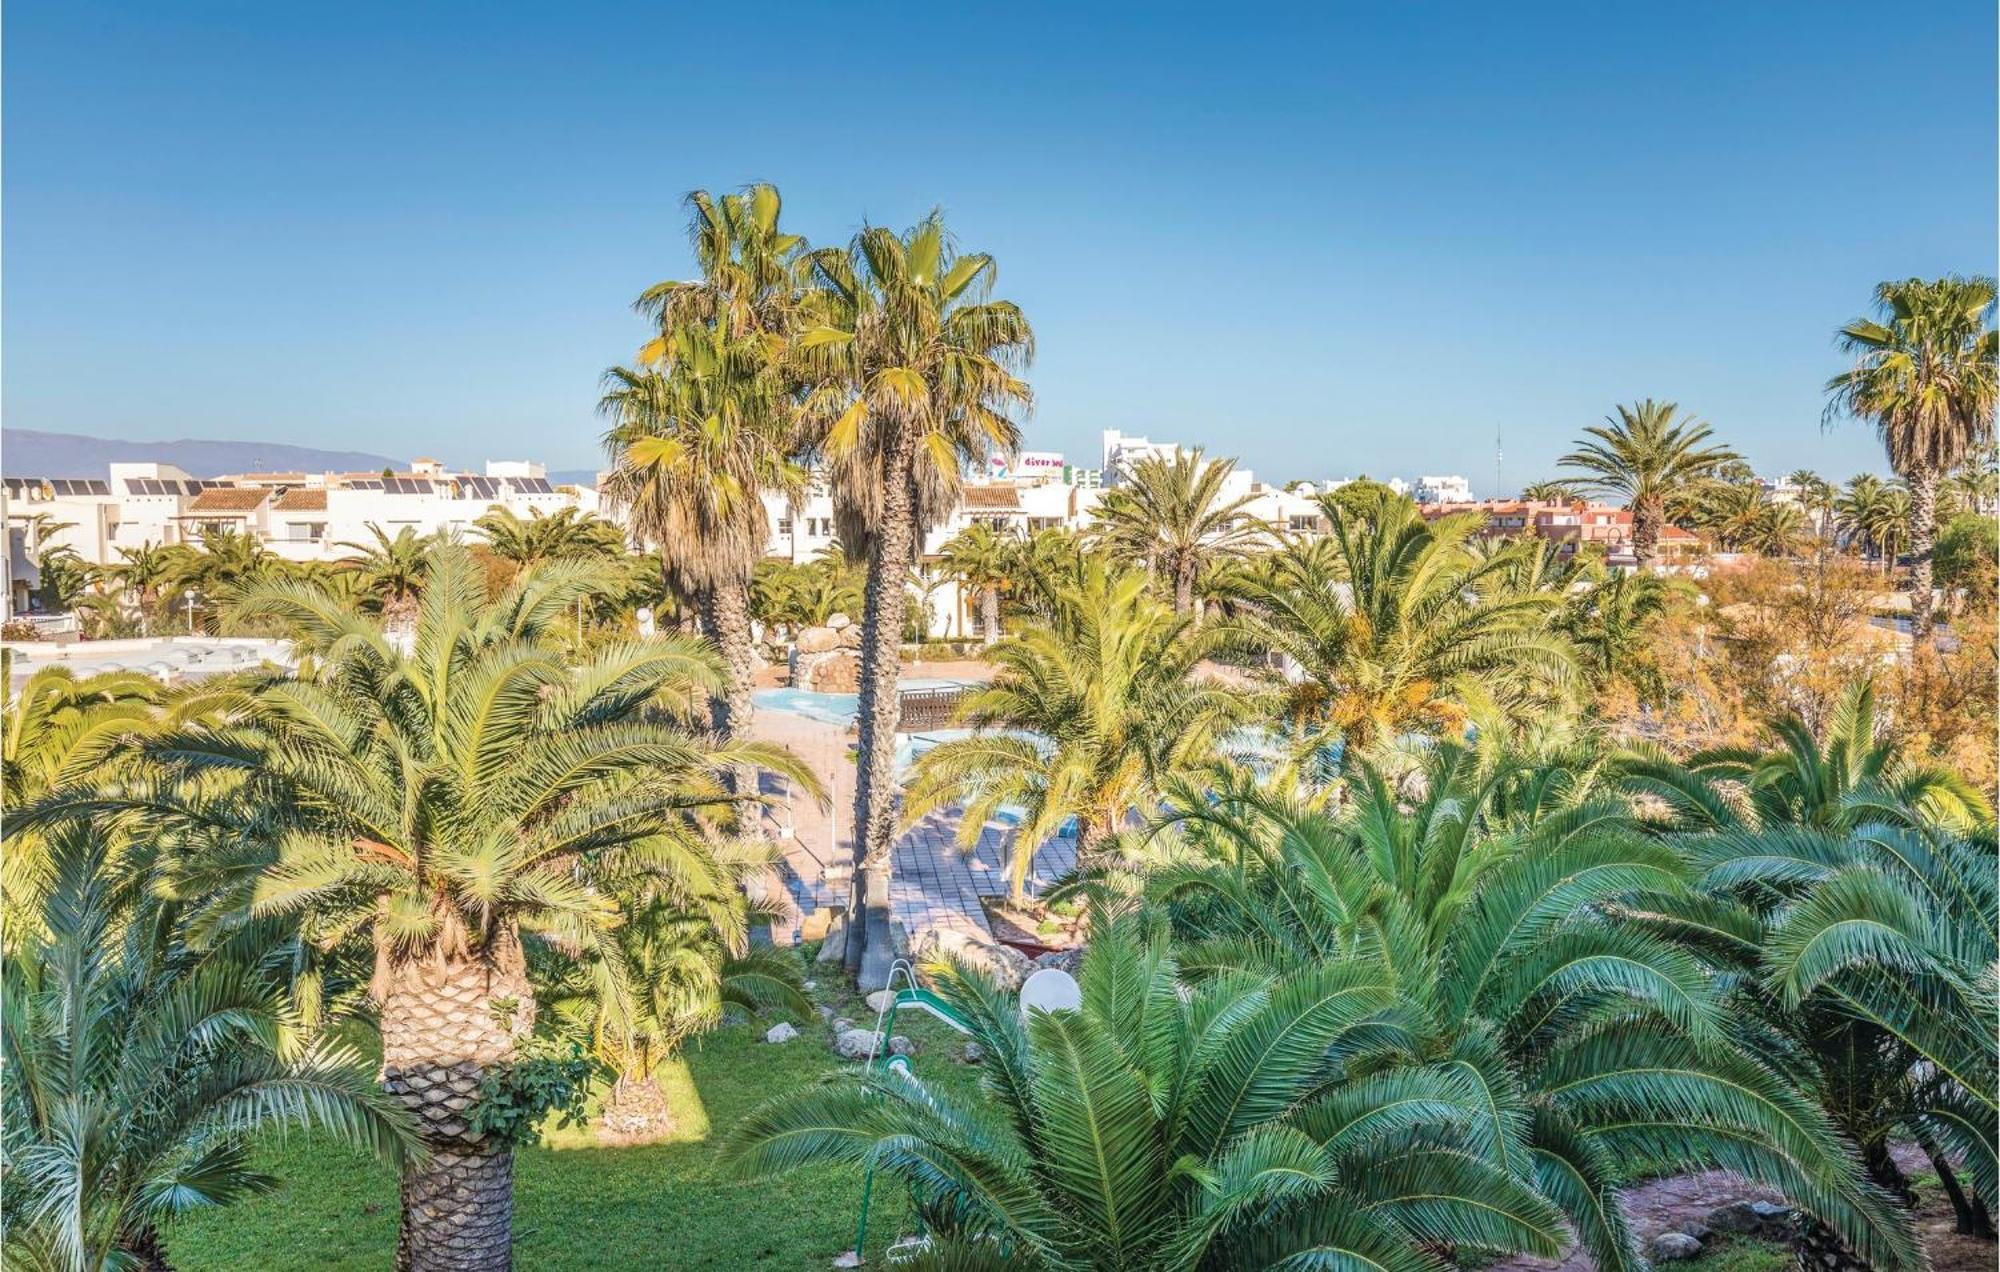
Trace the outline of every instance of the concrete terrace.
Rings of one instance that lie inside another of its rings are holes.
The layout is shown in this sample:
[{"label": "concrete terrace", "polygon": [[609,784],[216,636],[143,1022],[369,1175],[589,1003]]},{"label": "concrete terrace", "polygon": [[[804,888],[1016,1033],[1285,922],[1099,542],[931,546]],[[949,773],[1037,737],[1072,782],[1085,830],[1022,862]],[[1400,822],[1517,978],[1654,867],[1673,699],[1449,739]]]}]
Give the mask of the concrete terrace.
[{"label": "concrete terrace", "polygon": [[[831,809],[822,810],[777,775],[765,775],[765,793],[774,802],[764,813],[766,832],[784,844],[783,881],[792,902],[801,914],[847,902],[856,765],[851,757],[853,739],[843,727],[768,708],[757,712],[751,731],[757,739],[786,746],[820,776],[832,798]],[[1005,858],[1014,830],[1002,822],[987,823],[969,855],[955,842],[962,811],[954,807],[929,816],[898,838],[893,848],[891,906],[900,944],[905,948],[919,936],[933,930],[953,931],[988,942],[993,938],[981,900],[1006,894]],[[1056,837],[1037,852],[1028,886],[1035,893],[1075,865],[1075,841]]]}]

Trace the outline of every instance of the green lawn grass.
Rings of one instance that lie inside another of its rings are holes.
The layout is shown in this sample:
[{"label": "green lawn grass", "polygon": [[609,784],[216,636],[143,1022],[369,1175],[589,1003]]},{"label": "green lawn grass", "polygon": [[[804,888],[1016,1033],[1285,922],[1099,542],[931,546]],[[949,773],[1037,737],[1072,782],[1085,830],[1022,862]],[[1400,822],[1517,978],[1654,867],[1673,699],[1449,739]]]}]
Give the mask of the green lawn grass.
[{"label": "green lawn grass", "polygon": [[[818,1168],[760,1182],[737,1182],[717,1167],[717,1146],[742,1114],[773,1095],[806,1083],[841,1065],[828,1048],[826,1027],[817,1019],[801,1024],[801,1037],[781,1046],[761,1041],[769,1022],[735,1022],[696,1042],[661,1075],[680,1123],[672,1141],[639,1148],[601,1149],[581,1129],[551,1133],[542,1145],[516,1154],[516,1266],[531,1272],[639,1267],[822,1269],[853,1240],[861,1176],[846,1169]],[[182,1272],[222,1272],[226,1269],[383,1269],[392,1264],[397,1218],[396,1180],[389,1170],[351,1152],[297,1136],[260,1146],[260,1166],[284,1181],[277,1192],[186,1220],[168,1234],[169,1255]],[[919,1014],[898,1020],[898,1030],[925,1044],[913,1070],[928,1086],[972,1099],[978,1071],[959,1062],[960,1039],[941,1024]],[[871,1264],[907,1224],[907,1197],[893,1181],[876,1189],[867,1250]],[[821,995],[839,1013],[860,1020],[871,1014],[855,1000]]]}]

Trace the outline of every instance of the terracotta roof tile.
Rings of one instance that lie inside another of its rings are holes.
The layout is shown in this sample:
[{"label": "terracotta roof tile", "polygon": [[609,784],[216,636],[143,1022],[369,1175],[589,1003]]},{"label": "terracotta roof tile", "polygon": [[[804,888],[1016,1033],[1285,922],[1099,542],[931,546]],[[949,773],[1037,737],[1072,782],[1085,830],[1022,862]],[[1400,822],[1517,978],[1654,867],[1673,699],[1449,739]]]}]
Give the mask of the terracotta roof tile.
[{"label": "terracotta roof tile", "polygon": [[267,488],[216,488],[201,491],[189,506],[191,512],[249,511],[258,508],[271,493]]},{"label": "terracotta roof tile", "polygon": [[963,488],[963,504],[968,510],[995,511],[1020,509],[1019,491],[1015,486],[982,486],[974,485]]},{"label": "terracotta roof tile", "polygon": [[325,511],[327,507],[327,496],[324,489],[312,490],[299,489],[288,491],[281,495],[273,505],[273,510],[286,512],[301,511]]}]

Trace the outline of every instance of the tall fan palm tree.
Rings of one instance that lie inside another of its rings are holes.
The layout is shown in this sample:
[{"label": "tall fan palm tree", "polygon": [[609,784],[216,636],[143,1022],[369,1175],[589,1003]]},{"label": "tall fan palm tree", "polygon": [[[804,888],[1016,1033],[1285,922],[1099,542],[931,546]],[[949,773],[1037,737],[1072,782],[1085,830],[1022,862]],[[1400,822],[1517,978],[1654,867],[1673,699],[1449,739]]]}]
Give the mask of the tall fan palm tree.
[{"label": "tall fan palm tree", "polygon": [[268,949],[238,941],[209,951],[190,947],[173,921],[139,911],[156,903],[120,871],[92,828],[72,824],[53,834],[52,885],[23,943],[5,962],[0,1043],[7,1079],[0,1089],[7,1182],[0,1256],[9,1268],[69,1272],[122,1267],[167,1268],[160,1229],[172,1218],[268,1190],[278,1182],[252,1166],[251,1140],[278,1128],[314,1129],[397,1162],[419,1148],[408,1116],[377,1088],[364,1057],[305,1025]]},{"label": "tall fan palm tree", "polygon": [[1254,498],[1248,494],[1226,500],[1223,494],[1236,465],[1234,459],[1207,460],[1199,448],[1168,457],[1150,456],[1136,463],[1125,482],[1108,490],[1096,510],[1096,534],[1116,554],[1153,572],[1168,585],[1176,614],[1193,613],[1196,589],[1204,560],[1240,555],[1270,540],[1270,530],[1244,511]]},{"label": "tall fan palm tree", "polygon": [[1352,809],[1340,818],[1300,807],[1290,795],[1245,787],[1173,800],[1185,861],[1157,871],[1148,889],[1190,941],[1180,961],[1222,977],[1361,957],[1378,961],[1411,1009],[1383,1050],[1400,1063],[1439,1065],[1472,1079],[1492,1117],[1494,1152],[1556,1205],[1597,1268],[1643,1267],[1616,1194],[1627,1162],[1686,1169],[1725,1167],[1780,1190],[1884,1269],[1922,1266],[1907,1220],[1862,1178],[1827,1117],[1735,1033],[1719,985],[1693,953],[1644,918],[1689,898],[1692,873],[1675,849],[1644,834],[1597,772],[1441,744],[1428,755],[1417,782],[1396,786],[1370,764],[1361,766]]},{"label": "tall fan palm tree", "polygon": [[1530,549],[1515,545],[1479,558],[1468,546],[1485,519],[1477,512],[1426,520],[1411,501],[1384,489],[1356,499],[1322,498],[1335,556],[1313,550],[1280,552],[1276,571],[1245,581],[1245,615],[1228,629],[1231,643],[1247,652],[1281,654],[1294,667],[1282,689],[1281,718],[1300,747],[1315,748],[1337,736],[1357,750],[1410,733],[1443,734],[1464,728],[1471,696],[1522,704],[1574,678],[1575,660],[1567,641],[1547,629],[1562,600],[1557,587],[1511,585],[1506,579]]},{"label": "tall fan palm tree", "polygon": [[941,565],[962,589],[975,591],[979,598],[983,642],[990,647],[1000,639],[1000,596],[1012,573],[1019,543],[985,522],[974,522],[941,547],[939,556]]},{"label": "tall fan palm tree", "polygon": [[1520,497],[1524,500],[1543,502],[1563,502],[1572,498],[1572,491],[1567,483],[1555,480],[1543,480],[1523,486]]},{"label": "tall fan palm tree", "polygon": [[[713,724],[725,738],[746,738],[751,721],[754,661],[750,608],[753,571],[769,545],[770,525],[762,495],[770,489],[795,499],[804,489],[806,472],[791,459],[797,444],[794,386],[785,369],[786,340],[798,321],[794,275],[805,241],[780,229],[781,200],[774,186],[757,185],[719,198],[699,189],[689,195],[690,237],[701,274],[695,281],[659,283],[642,294],[635,306],[655,322],[657,334],[639,353],[639,368],[607,371],[600,409],[612,422],[603,440],[614,465],[605,490],[613,504],[627,508],[637,536],[658,545],[668,584],[695,599],[706,630],[717,643],[729,673],[725,687],[713,702]],[[732,778],[745,794],[755,793],[755,773],[743,771]]]},{"label": "tall fan palm tree", "polygon": [[884,983],[892,957],[888,897],[894,790],[893,766],[898,657],[907,606],[908,578],[921,552],[923,534],[946,515],[961,467],[993,450],[1017,450],[1019,429],[1010,415],[1031,405],[1031,391],[1016,373],[1033,355],[1033,331],[1016,304],[989,298],[997,268],[991,256],[957,251],[938,212],[900,236],[882,227],[865,227],[847,250],[825,249],[810,255],[809,319],[794,344],[796,364],[810,386],[803,408],[804,423],[831,471],[840,512],[842,542],[867,560],[860,675],[859,756],[854,831],[856,902],[863,922],[849,927],[847,964],[870,988]]},{"label": "tall fan palm tree", "polygon": [[1187,981],[1165,942],[1141,938],[1129,921],[1100,927],[1081,968],[1081,1009],[1020,1015],[1011,998],[964,969],[946,969],[938,989],[986,1052],[978,1106],[932,1092],[896,1067],[781,1095],[743,1120],[726,1149],[737,1171],[759,1177],[814,1162],[864,1163],[906,1181],[929,1228],[928,1267],[974,1270],[1376,1269],[1380,1272],[1446,1272],[1445,1251],[1554,1255],[1561,1242],[1561,1215],[1529,1170],[1512,1109],[1496,1116],[1475,1062],[1447,1055],[1429,1063],[1383,1054],[1406,1027],[1387,968],[1364,958]]},{"label": "tall fan palm tree", "polygon": [[1933,623],[1931,555],[1937,527],[1936,504],[1938,482],[1992,435],[1996,406],[1996,360],[2000,360],[2000,335],[1994,331],[1995,281],[1991,278],[1949,276],[1932,281],[1917,279],[1881,283],[1875,291],[1876,317],[1858,319],[1839,329],[1838,343],[1855,361],[1851,369],[1827,382],[1829,420],[1845,415],[1874,421],[1892,466],[1909,486],[1913,632],[1918,640],[1929,638]]},{"label": "tall fan palm tree", "polygon": [[1031,627],[989,655],[1001,670],[992,682],[966,699],[961,718],[980,731],[971,737],[942,742],[918,758],[904,799],[904,820],[910,823],[945,805],[964,803],[959,837],[969,847],[1000,807],[1016,804],[1026,809],[1012,840],[1008,868],[1012,895],[1019,899],[1036,850],[1073,817],[1077,824],[1079,863],[1089,864],[1133,816],[1152,813],[1166,783],[1212,762],[1217,741],[1245,712],[1244,698],[1233,690],[1193,679],[1194,667],[1215,646],[1151,596],[1139,571],[1112,571],[1095,558],[1087,563],[1059,624]]},{"label": "tall fan palm tree", "polygon": [[1669,501],[1684,496],[1717,475],[1718,469],[1741,458],[1725,446],[1705,444],[1713,434],[1709,425],[1692,419],[1678,419],[1678,405],[1646,399],[1630,407],[1620,405],[1604,425],[1587,428],[1585,441],[1559,463],[1580,473],[1565,483],[1582,492],[1622,498],[1633,512],[1633,550],[1639,569],[1646,569],[1655,559]]},{"label": "tall fan palm tree", "polygon": [[118,797],[157,817],[200,815],[237,823],[242,834],[279,835],[274,861],[254,873],[245,899],[251,917],[293,917],[312,942],[360,941],[375,963],[371,991],[380,1008],[384,1085],[419,1121],[429,1160],[404,1172],[401,1260],[410,1269],[504,1269],[511,1262],[511,1147],[479,1131],[467,1112],[488,1074],[502,1074],[537,1016],[523,942],[588,953],[601,949],[620,912],[606,881],[644,874],[668,885],[713,874],[712,856],[696,814],[731,802],[716,779],[731,765],[756,762],[812,786],[813,779],[780,749],[747,743],[714,745],[676,725],[665,709],[715,685],[720,669],[702,645],[681,640],[606,646],[585,662],[565,662],[557,644],[568,607],[598,583],[590,568],[566,562],[527,569],[489,605],[481,571],[466,549],[451,543],[432,552],[408,653],[339,597],[306,584],[272,584],[249,595],[241,610],[282,624],[305,655],[306,675],[273,680],[247,705],[241,726],[191,728],[156,740],[148,754],[171,778],[241,784],[235,799],[190,807],[169,782],[156,799],[141,789]]}]

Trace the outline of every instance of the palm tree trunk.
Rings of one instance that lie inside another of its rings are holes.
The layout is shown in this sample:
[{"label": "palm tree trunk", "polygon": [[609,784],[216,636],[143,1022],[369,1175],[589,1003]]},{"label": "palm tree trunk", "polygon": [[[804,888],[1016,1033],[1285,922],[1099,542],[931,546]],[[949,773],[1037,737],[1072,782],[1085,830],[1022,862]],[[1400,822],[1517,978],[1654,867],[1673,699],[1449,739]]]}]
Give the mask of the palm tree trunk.
[{"label": "palm tree trunk", "polygon": [[1936,531],[1937,474],[1927,466],[1917,466],[1908,474],[1911,514],[1909,533],[1911,560],[1912,635],[1915,641],[1929,640],[1933,629],[1932,559]]},{"label": "palm tree trunk", "polygon": [[174,1272],[157,1227],[148,1223],[121,1246],[122,1250],[132,1257],[140,1272]]},{"label": "palm tree trunk", "polygon": [[1953,1209],[1956,1233],[1992,1240],[1995,1234],[1991,1216],[1983,1202],[1976,1196],[1968,1196],[1961,1185],[1944,1151],[1931,1135],[1919,1126],[1914,1138],[1930,1160]]},{"label": "palm tree trunk", "polygon": [[471,1131],[468,1117],[488,1068],[503,1061],[534,1024],[535,1003],[517,942],[509,937],[493,958],[432,958],[391,967],[380,1016],[383,1051],[382,1086],[416,1117],[429,1157],[423,1164],[406,1167],[402,1181],[397,1267],[402,1272],[503,1272],[511,1266],[512,1148]]},{"label": "palm tree trunk", "polygon": [[997,587],[989,585],[983,589],[981,597],[981,616],[984,644],[989,648],[1000,639],[1000,615],[999,592]]},{"label": "palm tree trunk", "polygon": [[1660,532],[1661,510],[1650,500],[1640,500],[1633,503],[1633,549],[1636,570],[1642,573],[1648,570],[1656,556]]},{"label": "palm tree trunk", "polygon": [[899,655],[906,604],[905,576],[911,560],[914,537],[914,429],[901,426],[885,463],[886,482],[871,550],[865,594],[858,708],[858,765],[853,826],[854,896],[850,912],[859,919],[849,924],[844,962],[864,991],[885,987],[894,952],[888,897],[893,838],[894,756]]},{"label": "palm tree trunk", "polygon": [[[727,682],[722,693],[711,699],[711,718],[718,737],[732,741],[748,738],[753,712],[754,662],[748,581],[729,580],[713,586],[707,598],[707,618],[710,632],[726,665]],[[737,766],[731,773],[731,787],[740,798],[759,794],[758,773],[754,766]],[[747,820],[752,810],[740,810]]]}]

